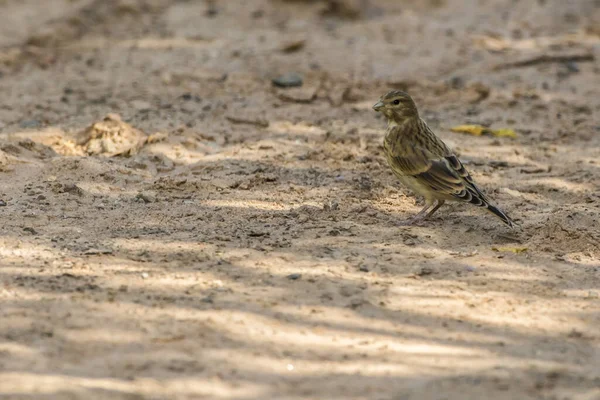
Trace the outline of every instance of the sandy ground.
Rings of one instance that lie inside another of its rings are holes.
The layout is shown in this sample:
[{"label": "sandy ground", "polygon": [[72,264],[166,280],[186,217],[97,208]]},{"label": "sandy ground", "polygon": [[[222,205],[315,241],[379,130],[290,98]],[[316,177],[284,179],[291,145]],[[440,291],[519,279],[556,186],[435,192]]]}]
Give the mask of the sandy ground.
[{"label": "sandy ground", "polygon": [[[558,399],[600,400],[600,7],[598,1],[423,0],[231,1],[119,0],[0,0],[0,399]],[[480,209],[461,204],[446,206],[423,226],[398,227],[396,223],[418,211],[419,205],[387,169],[381,147],[385,122],[369,108],[389,88],[403,88],[414,96],[425,119],[462,157],[475,179],[523,228],[514,233]],[[467,122],[516,130],[517,139],[451,133],[450,127]],[[279,89],[270,80],[291,71],[303,76],[303,87]]]}]

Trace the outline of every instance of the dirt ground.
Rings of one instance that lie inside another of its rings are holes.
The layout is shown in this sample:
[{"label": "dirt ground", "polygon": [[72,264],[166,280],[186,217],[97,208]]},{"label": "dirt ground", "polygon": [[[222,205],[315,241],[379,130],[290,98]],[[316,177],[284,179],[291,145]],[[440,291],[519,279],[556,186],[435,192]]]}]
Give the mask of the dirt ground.
[{"label": "dirt ground", "polygon": [[[596,0],[322,0],[178,0],[0,0],[0,399],[366,399],[370,400],[437,399],[600,399],[600,3]],[[370,106],[391,87],[409,91],[432,128],[458,152],[475,179],[522,227],[513,232],[491,215],[468,205],[447,205],[422,226],[400,227],[397,222],[417,212],[421,206],[390,172],[381,151],[385,122]],[[448,129],[461,123],[515,129],[517,138],[465,135]],[[301,87],[277,88],[271,80],[294,72],[304,79]]]}]

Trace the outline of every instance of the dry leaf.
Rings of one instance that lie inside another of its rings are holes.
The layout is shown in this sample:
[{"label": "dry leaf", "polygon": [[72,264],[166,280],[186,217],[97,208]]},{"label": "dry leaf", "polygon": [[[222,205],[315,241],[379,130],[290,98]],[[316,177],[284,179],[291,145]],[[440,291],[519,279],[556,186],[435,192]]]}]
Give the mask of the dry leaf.
[{"label": "dry leaf", "polygon": [[523,253],[529,250],[528,249],[527,247],[492,247],[492,250],[498,252],[511,252],[517,254]]},{"label": "dry leaf", "polygon": [[515,131],[511,129],[505,128],[506,129],[502,129],[492,130],[491,134],[496,137],[503,137],[516,138],[517,136],[516,132]]},{"label": "dry leaf", "polygon": [[461,125],[451,128],[451,132],[456,132],[465,133],[477,136],[481,136],[487,128],[484,127],[480,125]]},{"label": "dry leaf", "polygon": [[500,129],[493,129],[487,128],[481,125],[459,125],[459,126],[452,127],[450,131],[470,134],[475,136],[488,135],[496,137],[504,137],[515,138],[518,136],[514,130],[508,128]]}]

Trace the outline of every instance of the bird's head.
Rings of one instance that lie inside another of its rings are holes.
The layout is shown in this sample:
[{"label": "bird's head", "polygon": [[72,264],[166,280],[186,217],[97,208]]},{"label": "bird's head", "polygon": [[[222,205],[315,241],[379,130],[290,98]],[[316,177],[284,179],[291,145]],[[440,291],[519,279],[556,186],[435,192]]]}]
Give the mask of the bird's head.
[{"label": "bird's head", "polygon": [[377,103],[372,107],[375,111],[380,112],[386,116],[388,120],[395,122],[399,124],[411,118],[418,117],[418,113],[416,105],[410,96],[406,92],[395,90],[389,92],[381,97]]}]

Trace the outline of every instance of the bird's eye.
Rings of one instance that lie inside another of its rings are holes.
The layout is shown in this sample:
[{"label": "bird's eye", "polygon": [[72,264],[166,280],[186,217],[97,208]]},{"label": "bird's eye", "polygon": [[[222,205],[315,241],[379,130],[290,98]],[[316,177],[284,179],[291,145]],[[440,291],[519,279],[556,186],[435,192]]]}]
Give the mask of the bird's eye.
[{"label": "bird's eye", "polygon": [[395,105],[399,105],[400,103],[400,101],[401,100],[397,99],[393,101],[394,106]]}]

